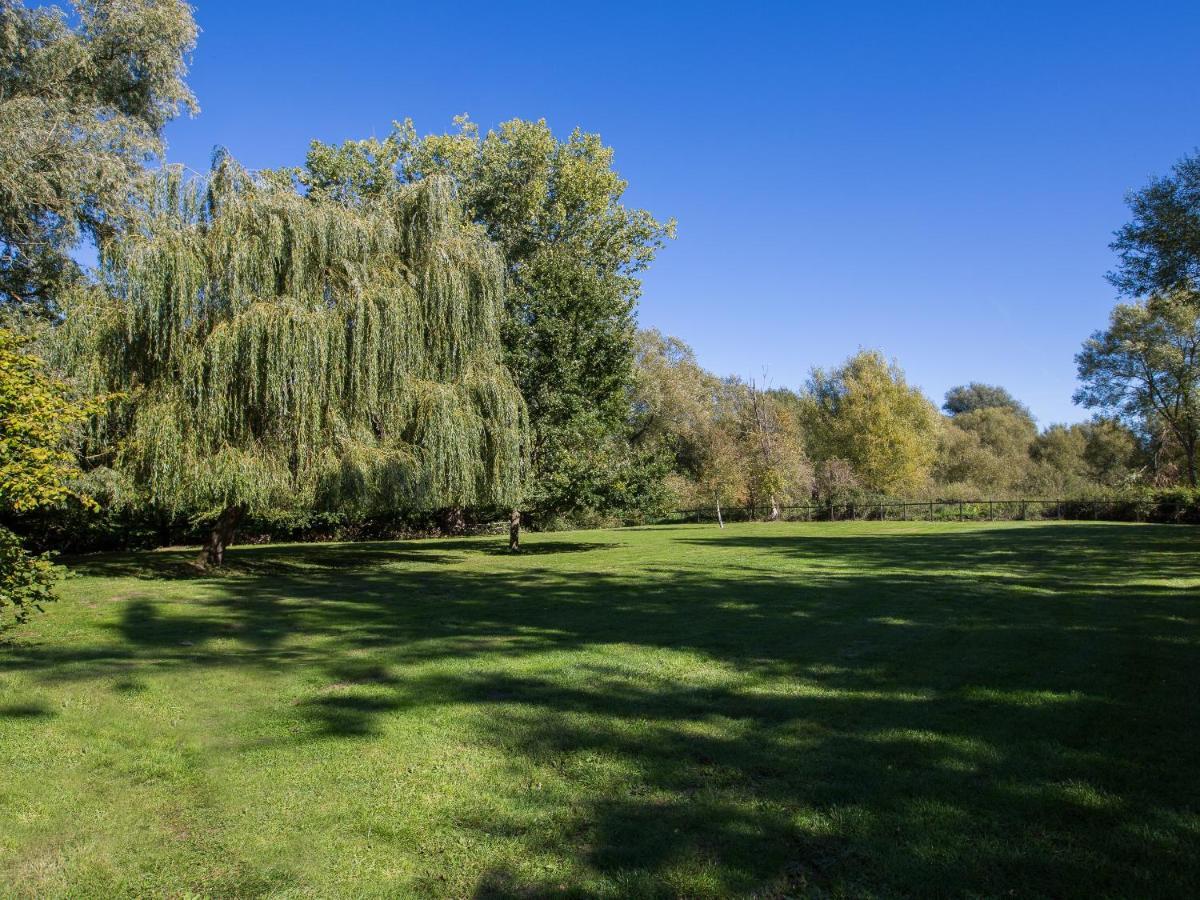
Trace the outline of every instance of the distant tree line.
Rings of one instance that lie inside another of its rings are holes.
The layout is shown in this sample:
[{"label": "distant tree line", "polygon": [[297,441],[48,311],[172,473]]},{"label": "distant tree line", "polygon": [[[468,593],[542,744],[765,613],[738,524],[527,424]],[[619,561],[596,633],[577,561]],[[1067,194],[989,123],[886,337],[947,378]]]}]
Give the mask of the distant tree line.
[{"label": "distant tree line", "polygon": [[706,373],[683,341],[651,332],[641,334],[632,413],[637,441],[657,441],[672,457],[668,482],[677,501],[688,506],[743,505],[775,512],[779,502],[841,502],[864,497],[960,498],[1085,497],[1183,487],[1193,492],[1187,502],[1196,503],[1200,459],[1200,155],[1191,155],[1127,198],[1133,219],[1116,233],[1117,267],[1107,278],[1127,300],[1114,307],[1108,327],[1091,335],[1075,358],[1080,386],[1074,401],[1095,413],[1088,423],[1038,425],[1028,408],[1002,387],[974,382],[949,390],[940,411],[905,379],[902,369],[877,351],[860,351],[832,371],[814,370],[804,388],[763,390],[753,383]]},{"label": "distant tree line", "polygon": [[841,503],[874,497],[945,498],[1083,497],[1155,482],[1154,456],[1135,431],[1117,419],[1098,417],[1087,423],[1038,428],[1031,413],[1002,387],[973,383],[949,390],[941,411],[905,379],[902,369],[876,351],[861,351],[831,371],[814,370],[804,389],[761,389],[752,382],[705,373],[683,341],[643,331],[638,363],[641,380],[633,402],[639,440],[656,440],[672,451],[673,470],[670,482],[675,499],[684,507],[751,506],[774,518],[780,504]]}]

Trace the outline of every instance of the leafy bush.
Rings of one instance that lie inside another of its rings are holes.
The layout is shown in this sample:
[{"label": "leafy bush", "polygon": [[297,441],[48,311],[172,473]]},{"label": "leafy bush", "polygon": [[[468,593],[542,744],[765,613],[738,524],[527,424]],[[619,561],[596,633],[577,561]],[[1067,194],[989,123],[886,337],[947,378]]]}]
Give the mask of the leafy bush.
[{"label": "leafy bush", "polygon": [[25,622],[32,610],[42,611],[42,604],[54,600],[53,586],[60,576],[60,569],[51,563],[48,554],[37,555],[27,552],[16,535],[4,528],[0,528],[0,630]]}]

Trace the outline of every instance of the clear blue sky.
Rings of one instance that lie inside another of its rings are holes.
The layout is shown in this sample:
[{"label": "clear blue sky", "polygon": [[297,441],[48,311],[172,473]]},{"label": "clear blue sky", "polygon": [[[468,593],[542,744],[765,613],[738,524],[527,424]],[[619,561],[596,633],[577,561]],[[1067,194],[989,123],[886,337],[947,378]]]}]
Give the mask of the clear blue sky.
[{"label": "clear blue sky", "polygon": [[1102,275],[1111,267],[1110,233],[1126,219],[1122,195],[1200,144],[1200,4],[1193,2],[738,3],[325,3],[193,0],[202,30],[190,80],[204,111],[168,127],[169,157],[203,171],[217,143],[253,167],[299,163],[312,137],[330,141],[386,133],[392,120],[411,116],[422,133],[444,130],[463,111],[485,127],[511,117],[546,118],[561,135],[580,124],[616,148],[617,169],[629,180],[628,202],[679,220],[679,234],[646,277],[640,321],[688,340],[709,369],[799,386],[812,365],[834,365],[861,346],[881,348],[937,401],[951,385],[976,380],[1003,384],[1029,404],[1043,424],[1086,418],[1069,400],[1075,385],[1073,355],[1088,333],[1103,325],[1115,297]]}]

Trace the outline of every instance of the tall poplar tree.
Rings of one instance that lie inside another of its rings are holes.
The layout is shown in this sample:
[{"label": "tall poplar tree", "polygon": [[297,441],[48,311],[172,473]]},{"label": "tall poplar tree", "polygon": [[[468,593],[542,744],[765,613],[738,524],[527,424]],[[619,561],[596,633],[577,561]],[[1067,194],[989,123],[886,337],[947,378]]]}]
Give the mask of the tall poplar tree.
[{"label": "tall poplar tree", "polygon": [[523,476],[525,406],[501,359],[500,329],[504,306],[504,259],[479,227],[467,223],[448,180],[433,177],[354,207],[297,192],[288,173],[249,174],[228,157],[219,159],[208,179],[187,179],[176,169],[156,179],[144,202],[140,228],[104,249],[101,286],[71,306],[59,339],[65,361],[99,393],[124,393],[97,422],[87,452],[131,479],[156,506],[216,522],[201,562],[218,566],[242,516],[279,509],[426,510],[455,506],[502,509],[515,501]]}]

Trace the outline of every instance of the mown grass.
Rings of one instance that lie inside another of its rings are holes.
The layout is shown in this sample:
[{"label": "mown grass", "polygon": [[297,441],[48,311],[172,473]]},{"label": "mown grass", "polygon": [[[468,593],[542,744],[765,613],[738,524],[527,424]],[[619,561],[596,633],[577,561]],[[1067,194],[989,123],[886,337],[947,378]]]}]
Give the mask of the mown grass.
[{"label": "mown grass", "polygon": [[166,552],[85,558],[57,604],[0,648],[0,892],[10,895],[417,896],[665,895],[852,896],[1194,896],[1200,893],[1200,530],[1141,525],[839,523],[668,528],[528,536],[526,553],[510,558],[497,539],[237,548],[227,574],[200,577],[186,567],[190,554]]}]

